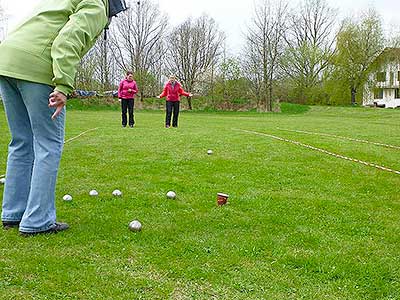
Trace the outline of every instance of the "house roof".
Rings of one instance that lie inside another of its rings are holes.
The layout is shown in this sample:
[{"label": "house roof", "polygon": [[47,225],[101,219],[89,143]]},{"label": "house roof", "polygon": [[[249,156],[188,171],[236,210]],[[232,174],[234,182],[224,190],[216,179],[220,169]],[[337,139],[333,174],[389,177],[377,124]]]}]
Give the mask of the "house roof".
[{"label": "house roof", "polygon": [[396,48],[386,47],[376,58],[372,63],[372,65],[377,66],[379,66],[386,63],[392,62],[396,62],[400,63],[400,48]]}]

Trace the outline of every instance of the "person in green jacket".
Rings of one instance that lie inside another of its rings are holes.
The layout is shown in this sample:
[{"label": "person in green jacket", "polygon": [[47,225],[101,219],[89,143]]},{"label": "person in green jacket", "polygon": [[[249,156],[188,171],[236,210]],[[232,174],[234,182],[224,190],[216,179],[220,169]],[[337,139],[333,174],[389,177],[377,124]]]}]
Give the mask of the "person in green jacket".
[{"label": "person in green jacket", "polygon": [[2,223],[4,228],[19,227],[20,234],[26,236],[42,233],[54,233],[67,229],[69,224],[56,222],[55,195],[56,180],[64,142],[65,108],[67,97],[74,89],[74,80],[79,62],[84,55],[93,45],[98,37],[109,22],[110,18],[126,8],[124,0],[48,0],[42,2],[36,7],[31,16],[24,21],[0,43],[0,93],[4,106],[11,135],[11,140],[9,144],[6,175],[2,204]]}]

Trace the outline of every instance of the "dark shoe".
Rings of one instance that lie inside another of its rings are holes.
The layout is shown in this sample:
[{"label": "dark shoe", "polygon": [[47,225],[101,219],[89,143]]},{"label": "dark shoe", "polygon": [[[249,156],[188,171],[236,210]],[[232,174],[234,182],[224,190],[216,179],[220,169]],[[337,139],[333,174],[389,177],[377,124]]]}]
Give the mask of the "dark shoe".
[{"label": "dark shoe", "polygon": [[20,221],[2,221],[2,224],[4,229],[17,228],[19,227]]},{"label": "dark shoe", "polygon": [[166,125],[165,128],[170,128],[170,126],[168,125]]},{"label": "dark shoe", "polygon": [[125,126],[127,125],[122,125],[123,128],[127,127]]},{"label": "dark shoe", "polygon": [[67,230],[69,227],[70,226],[66,223],[64,223],[56,222],[53,227],[45,231],[37,232],[24,232],[20,231],[20,235],[23,236],[28,237],[26,236],[31,236],[39,234],[53,234],[57,233],[61,231]]},{"label": "dark shoe", "polygon": [[130,128],[133,128],[135,126],[133,125],[129,125]]}]

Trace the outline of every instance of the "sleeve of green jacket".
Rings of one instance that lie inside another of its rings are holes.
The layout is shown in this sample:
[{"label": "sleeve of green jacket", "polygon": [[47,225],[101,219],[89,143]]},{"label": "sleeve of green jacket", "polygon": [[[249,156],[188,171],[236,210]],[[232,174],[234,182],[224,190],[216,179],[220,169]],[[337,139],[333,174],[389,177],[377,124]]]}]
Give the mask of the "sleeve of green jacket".
[{"label": "sleeve of green jacket", "polygon": [[108,20],[105,7],[102,0],[82,0],[78,5],[74,13],[70,15],[69,20],[61,30],[53,42],[51,50],[51,55],[53,62],[53,69],[54,77],[52,80],[55,86],[55,90],[68,95],[74,90],[74,81],[78,65],[81,59],[87,51],[91,48],[95,41],[106,25]]}]

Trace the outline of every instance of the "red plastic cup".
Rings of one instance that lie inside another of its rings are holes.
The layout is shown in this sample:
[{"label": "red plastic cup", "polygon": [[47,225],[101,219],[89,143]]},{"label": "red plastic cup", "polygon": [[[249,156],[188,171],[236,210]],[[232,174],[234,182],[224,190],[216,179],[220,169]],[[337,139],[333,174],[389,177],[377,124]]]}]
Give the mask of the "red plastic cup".
[{"label": "red plastic cup", "polygon": [[217,193],[217,202],[218,206],[221,206],[226,204],[229,196],[228,194],[221,193]]}]

